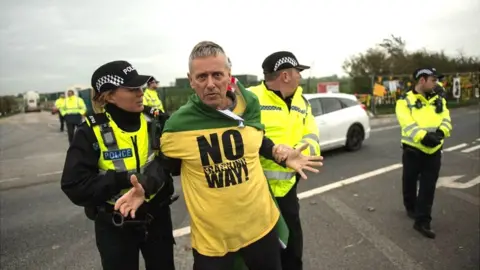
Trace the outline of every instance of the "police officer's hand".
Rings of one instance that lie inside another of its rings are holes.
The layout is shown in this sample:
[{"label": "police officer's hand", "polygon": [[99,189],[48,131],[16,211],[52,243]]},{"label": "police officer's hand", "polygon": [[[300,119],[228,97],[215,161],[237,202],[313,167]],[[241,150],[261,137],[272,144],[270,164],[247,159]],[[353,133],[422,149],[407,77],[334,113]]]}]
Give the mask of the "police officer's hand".
[{"label": "police officer's hand", "polygon": [[320,171],[313,167],[319,167],[324,166],[322,162],[323,158],[322,156],[306,156],[302,154],[302,150],[303,151],[308,148],[309,144],[305,143],[300,147],[294,150],[289,152],[286,161],[286,165],[290,168],[295,170],[303,179],[307,179],[307,177],[303,170],[307,170],[316,173]]},{"label": "police officer's hand", "polygon": [[428,147],[434,147],[438,146],[441,142],[441,140],[436,132],[428,132],[421,141],[422,144]]},{"label": "police officer's hand", "polygon": [[120,213],[126,218],[129,214],[134,220],[135,216],[136,210],[142,205],[145,200],[145,192],[142,186],[138,181],[137,177],[135,175],[131,175],[130,180],[133,187],[126,193],[116,201],[114,208],[116,211],[120,211]]},{"label": "police officer's hand", "polygon": [[435,132],[440,139],[444,139],[445,138],[445,134],[444,133],[441,129],[437,129],[436,132]]}]

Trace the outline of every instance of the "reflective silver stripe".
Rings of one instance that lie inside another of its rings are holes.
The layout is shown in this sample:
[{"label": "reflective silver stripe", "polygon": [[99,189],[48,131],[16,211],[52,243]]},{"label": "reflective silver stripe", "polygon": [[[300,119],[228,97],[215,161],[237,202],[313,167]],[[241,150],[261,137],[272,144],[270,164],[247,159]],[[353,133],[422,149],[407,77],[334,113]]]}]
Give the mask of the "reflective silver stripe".
[{"label": "reflective silver stripe", "polygon": [[268,180],[290,180],[295,176],[296,172],[288,172],[274,171],[270,171],[264,170],[264,174]]},{"label": "reflective silver stripe", "polygon": [[[149,156],[147,161],[144,166],[143,165],[140,169],[140,173],[144,173],[146,167],[148,167],[150,163],[152,163],[155,157],[155,155],[153,154]],[[126,172],[133,174],[133,173],[137,173],[136,169],[131,169],[133,170],[129,170]],[[99,174],[101,175],[105,175],[106,173],[106,171],[104,170],[99,170]],[[116,171],[119,172],[124,172],[122,171]]]},{"label": "reflective silver stripe", "polygon": [[316,155],[315,147],[309,142],[305,139],[310,139],[316,141],[314,142],[319,143],[319,139],[317,135],[313,133],[310,133],[303,136],[301,141],[299,142],[302,144],[307,143],[309,145],[309,149],[310,153],[311,156]]},{"label": "reflective silver stripe", "polygon": [[451,121],[449,119],[445,118],[443,118],[442,121],[443,122],[451,124]]},{"label": "reflective silver stripe", "polygon": [[404,136],[407,137],[408,137],[413,139],[419,131],[424,130],[427,132],[435,132],[437,129],[437,127],[430,127],[428,128],[418,128],[413,131],[412,132],[409,136]]},{"label": "reflective silver stripe", "polygon": [[440,127],[441,126],[442,126],[446,127],[449,131],[450,130],[450,126],[449,125],[445,123],[441,123]]},{"label": "reflective silver stripe", "polygon": [[407,142],[416,143],[412,140],[414,139],[406,136],[402,136],[402,140],[409,141]]},{"label": "reflective silver stripe", "polygon": [[411,130],[417,127],[418,126],[415,122],[414,124],[412,124],[404,128],[403,131],[406,133]]},{"label": "reflective silver stripe", "polygon": [[304,139],[311,139],[315,141],[315,142],[319,142],[319,139],[317,135],[313,133],[310,133],[305,135],[301,138]]},{"label": "reflective silver stripe", "polygon": [[306,143],[308,144],[309,152],[310,150],[310,155],[312,156],[316,155],[315,148],[314,146],[310,144],[311,143],[305,140],[301,140],[299,144],[303,144],[302,145]]},{"label": "reflective silver stripe", "polygon": [[409,136],[409,137],[414,138],[419,131],[423,129],[418,128],[413,131],[412,132]]}]

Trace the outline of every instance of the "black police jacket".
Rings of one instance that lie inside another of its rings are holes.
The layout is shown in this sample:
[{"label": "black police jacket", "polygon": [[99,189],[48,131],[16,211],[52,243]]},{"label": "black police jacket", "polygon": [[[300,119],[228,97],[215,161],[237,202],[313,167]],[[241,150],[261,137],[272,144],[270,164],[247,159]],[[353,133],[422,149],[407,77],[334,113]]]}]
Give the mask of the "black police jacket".
[{"label": "black police jacket", "polygon": [[[131,187],[130,178],[127,172],[108,171],[104,174],[99,174],[98,163],[100,156],[100,152],[97,140],[92,129],[86,123],[82,123],[77,129],[72,142],[68,150],[61,179],[61,189],[74,204],[86,207],[93,207],[100,206],[117,194],[123,189]],[[169,192],[161,192],[163,196],[167,196],[173,192],[173,186],[171,172],[179,172],[179,163],[172,160],[165,160],[157,158],[150,164],[147,172],[146,172],[148,184],[142,183],[142,185],[145,190],[146,194],[152,194],[158,191],[158,186],[162,186]],[[130,113],[122,110],[114,105],[108,104],[105,109],[112,117],[115,122],[122,130],[129,131],[136,131],[140,126],[139,113]]]}]

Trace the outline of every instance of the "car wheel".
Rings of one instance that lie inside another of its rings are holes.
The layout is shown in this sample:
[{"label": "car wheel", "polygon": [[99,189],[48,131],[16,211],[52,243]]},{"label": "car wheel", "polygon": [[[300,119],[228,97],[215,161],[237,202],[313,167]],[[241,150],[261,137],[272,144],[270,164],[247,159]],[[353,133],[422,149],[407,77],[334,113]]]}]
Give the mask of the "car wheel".
[{"label": "car wheel", "polygon": [[364,138],[364,133],[363,129],[360,125],[356,124],[352,126],[351,126],[348,131],[347,133],[346,148],[347,151],[355,151],[359,150],[362,146],[362,145]]}]

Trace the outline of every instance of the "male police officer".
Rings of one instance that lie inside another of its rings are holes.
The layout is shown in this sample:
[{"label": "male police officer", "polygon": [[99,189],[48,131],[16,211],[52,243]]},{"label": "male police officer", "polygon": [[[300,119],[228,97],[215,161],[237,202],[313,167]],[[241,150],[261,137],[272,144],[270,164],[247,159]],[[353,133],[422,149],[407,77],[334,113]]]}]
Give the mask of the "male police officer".
[{"label": "male police officer", "polygon": [[153,76],[147,83],[147,90],[146,88],[144,92],[143,101],[144,105],[147,110],[152,109],[159,110],[164,113],[164,108],[161,100],[159,97],[157,92],[158,82]]},{"label": "male police officer", "polygon": [[[300,72],[310,67],[299,64],[292,52],[280,51],[267,56],[262,65],[265,80],[258,86],[250,87],[251,91],[257,95],[261,106],[261,121],[265,126],[265,135],[277,144],[283,144],[295,148],[305,143],[311,145],[304,154],[312,156],[320,155],[319,132],[312,113],[310,104],[302,95],[302,89],[299,85],[301,78]],[[290,231],[287,247],[282,253],[282,270],[302,270],[303,236],[299,213],[299,204],[297,194],[297,184],[299,177],[293,170],[281,166],[272,161],[261,157],[261,163],[273,193],[277,200],[280,209]]]},{"label": "male police officer", "polygon": [[[402,137],[401,141],[403,149],[403,200],[408,216],[415,219],[414,229],[429,238],[435,238],[435,234],[430,226],[431,219],[431,213],[436,185],[441,165],[441,151],[444,137],[449,137],[452,129],[451,119],[447,108],[445,99],[433,91],[437,84],[437,79],[443,76],[433,68],[422,68],[416,70],[413,75],[416,82],[414,89],[406,93],[405,97],[397,101],[396,108],[396,115],[401,128]],[[417,183],[418,179],[420,183],[419,193],[417,197]]]}]

